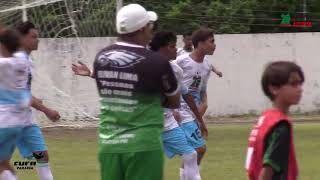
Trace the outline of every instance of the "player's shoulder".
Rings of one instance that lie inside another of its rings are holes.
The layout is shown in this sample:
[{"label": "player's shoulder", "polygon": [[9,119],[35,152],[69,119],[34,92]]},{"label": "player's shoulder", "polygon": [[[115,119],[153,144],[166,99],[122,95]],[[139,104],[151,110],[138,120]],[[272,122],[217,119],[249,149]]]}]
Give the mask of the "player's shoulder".
[{"label": "player's shoulder", "polygon": [[30,59],[29,58],[28,54],[24,51],[18,51],[13,54],[15,56],[13,57],[20,58],[26,60]]},{"label": "player's shoulder", "polygon": [[273,127],[284,133],[289,132],[290,128],[290,125],[288,121],[284,119],[282,120],[281,120]]},{"label": "player's shoulder", "polygon": [[288,141],[290,137],[290,132],[291,130],[290,125],[287,121],[283,120],[279,122],[272,127],[271,128],[270,133],[269,131],[268,136],[270,138],[266,138],[268,139],[272,138],[273,140],[274,138],[279,139],[279,138],[283,140]]},{"label": "player's shoulder", "polygon": [[104,53],[115,49],[115,44],[112,44],[108,46],[101,49],[100,50],[99,52],[98,50],[97,57],[102,54]]},{"label": "player's shoulder", "polygon": [[138,58],[145,59],[150,57],[148,56],[154,56],[154,52],[150,50],[149,50],[145,47],[138,45],[121,42],[117,42],[104,48],[99,51],[97,55],[104,55],[109,54],[116,55],[120,57],[124,56],[128,57],[133,56],[137,56]]},{"label": "player's shoulder", "polygon": [[183,69],[178,65],[176,61],[170,61],[170,64],[175,73],[183,74]]},{"label": "player's shoulder", "polygon": [[0,58],[0,70],[1,68],[0,72],[1,71],[7,70],[5,71],[12,70],[25,71],[28,67],[29,63],[28,65],[27,61],[23,61],[20,59],[15,57],[11,57],[5,58],[1,57],[3,58]]},{"label": "player's shoulder", "polygon": [[169,58],[165,56],[160,53],[156,52],[154,52],[150,50],[152,52],[148,52],[150,53],[148,57],[147,57],[149,61],[148,62],[155,65],[153,66],[155,67],[162,67],[170,65],[170,60]]},{"label": "player's shoulder", "polygon": [[277,109],[273,108],[271,108],[266,110],[262,113],[262,115],[261,116],[265,118],[263,119],[272,119],[272,120],[276,119],[278,120],[283,119],[287,120],[289,119],[287,115],[281,111]]},{"label": "player's shoulder", "polygon": [[183,54],[185,55],[178,56],[175,61],[184,71],[189,70],[194,68],[194,62],[190,56],[190,54]]},{"label": "player's shoulder", "polygon": [[10,63],[12,59],[13,58],[10,58],[0,57],[0,65],[2,69],[6,67],[11,65],[11,63]]},{"label": "player's shoulder", "polygon": [[184,54],[177,56],[176,60],[186,60],[190,59],[190,54],[188,53],[184,53]]},{"label": "player's shoulder", "polygon": [[10,65],[18,63],[18,61],[16,61],[20,58],[12,57],[0,57],[0,64],[4,64],[2,65],[7,64],[9,65],[10,63]]},{"label": "player's shoulder", "polygon": [[161,54],[157,52],[152,51],[142,46],[119,42],[121,43],[116,43],[109,46],[100,50],[98,54],[96,56],[96,62],[98,63],[103,62],[106,60],[115,62],[116,65],[126,64],[134,62],[134,64],[141,65],[143,65],[144,68],[147,67],[150,69],[160,69],[164,66],[168,66],[169,62],[169,59]]},{"label": "player's shoulder", "polygon": [[213,66],[208,60],[204,59],[202,68],[203,70],[209,72],[207,73],[211,72],[211,71],[213,68]]},{"label": "player's shoulder", "polygon": [[177,55],[180,56],[185,54],[189,54],[191,53],[187,51],[183,48],[178,48],[177,51]]},{"label": "player's shoulder", "polygon": [[177,57],[175,61],[179,66],[180,66],[186,63],[190,62],[191,58],[189,54],[184,54],[177,56]]},{"label": "player's shoulder", "polygon": [[180,54],[184,53],[184,49],[182,48],[178,48],[177,51],[178,54]]}]

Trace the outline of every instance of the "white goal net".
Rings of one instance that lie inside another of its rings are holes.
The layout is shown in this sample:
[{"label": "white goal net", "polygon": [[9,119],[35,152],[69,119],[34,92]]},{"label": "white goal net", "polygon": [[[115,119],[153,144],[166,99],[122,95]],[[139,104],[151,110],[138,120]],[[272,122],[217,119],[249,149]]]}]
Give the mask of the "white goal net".
[{"label": "white goal net", "polygon": [[99,49],[106,46],[112,42],[106,37],[114,36],[114,22],[116,11],[116,5],[115,0],[12,0],[8,1],[0,0],[0,23],[10,27],[14,27],[19,23],[26,20],[33,22],[39,30],[40,38],[40,42],[38,51],[33,52],[32,55],[34,62],[33,73],[32,90],[34,95],[43,99],[43,103],[58,111],[61,115],[61,121],[54,123],[50,122],[42,113],[36,112],[36,118],[42,127],[57,126],[86,127],[98,126],[99,109],[98,98],[94,80],[88,78],[74,76],[70,64],[81,61],[91,66],[95,55]]}]

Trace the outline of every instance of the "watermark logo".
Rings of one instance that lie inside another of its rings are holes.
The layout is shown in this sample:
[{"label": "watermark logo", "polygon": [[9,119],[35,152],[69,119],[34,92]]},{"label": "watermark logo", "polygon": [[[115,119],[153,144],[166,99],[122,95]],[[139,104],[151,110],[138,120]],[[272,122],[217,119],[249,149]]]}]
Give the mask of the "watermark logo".
[{"label": "watermark logo", "polygon": [[33,170],[36,166],[36,161],[15,161],[14,163],[14,167],[18,170]]},{"label": "watermark logo", "polygon": [[291,18],[290,14],[282,14],[281,17],[281,21],[280,26],[287,26],[285,27],[290,26],[291,26]]},{"label": "watermark logo", "polygon": [[283,14],[281,15],[281,19],[280,26],[283,27],[312,27],[312,22],[310,21],[296,21],[296,19],[295,18],[291,18],[291,15],[289,14]]}]

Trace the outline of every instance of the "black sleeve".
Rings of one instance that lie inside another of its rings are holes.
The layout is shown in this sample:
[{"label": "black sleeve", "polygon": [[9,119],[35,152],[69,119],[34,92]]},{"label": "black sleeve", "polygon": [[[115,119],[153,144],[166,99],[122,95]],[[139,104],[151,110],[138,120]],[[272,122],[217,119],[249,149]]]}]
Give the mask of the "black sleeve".
[{"label": "black sleeve", "polygon": [[166,95],[167,96],[171,96],[175,95],[178,91],[178,83],[175,76],[171,66],[169,62],[165,62],[163,66],[163,70],[160,72],[162,72],[161,77],[161,89],[162,93]]},{"label": "black sleeve", "polygon": [[274,171],[280,173],[278,172],[286,171],[288,167],[289,150],[290,146],[290,128],[289,124],[285,121],[281,121],[281,122],[277,124],[267,136],[265,140],[263,163],[264,166],[271,166]]},{"label": "black sleeve", "polygon": [[100,52],[99,51],[95,57],[93,64],[93,68],[91,74],[92,72],[91,76],[92,75],[91,77],[95,79],[96,79],[97,76],[96,72],[98,67],[98,61],[99,59],[98,58],[101,53],[102,49]]},{"label": "black sleeve", "polygon": [[100,55],[104,52],[109,50],[107,49],[112,49],[113,45],[110,46],[102,49],[96,54],[96,55],[94,59],[92,72],[91,73],[91,77],[95,79],[97,78],[97,73],[96,75],[97,69],[101,68],[98,66],[100,66],[100,62],[98,61],[102,60],[98,58],[100,57],[101,59]]},{"label": "black sleeve", "polygon": [[96,79],[96,75],[97,77],[96,72],[96,65],[95,62],[91,73],[91,77],[95,79]]}]

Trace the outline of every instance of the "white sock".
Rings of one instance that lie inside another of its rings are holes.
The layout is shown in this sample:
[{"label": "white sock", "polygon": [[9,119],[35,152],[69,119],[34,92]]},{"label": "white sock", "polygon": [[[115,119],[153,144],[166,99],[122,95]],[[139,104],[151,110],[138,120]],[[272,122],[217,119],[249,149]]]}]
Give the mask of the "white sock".
[{"label": "white sock", "polygon": [[180,180],[185,180],[184,177],[184,169],[182,168],[180,168],[180,174],[179,172]]},{"label": "white sock", "polygon": [[200,172],[201,168],[200,164],[199,166],[198,164],[199,173],[197,178],[200,180],[201,180]]},{"label": "white sock", "polygon": [[0,175],[0,180],[17,180],[17,177],[9,170],[4,170]]},{"label": "white sock", "polygon": [[201,180],[200,174],[199,172],[199,168],[197,162],[197,154],[195,150],[194,152],[193,152],[189,154],[185,154],[182,156],[184,169],[184,180]]},{"label": "white sock", "polygon": [[50,168],[48,163],[41,163],[37,164],[37,172],[40,180],[53,180],[53,176]]}]

